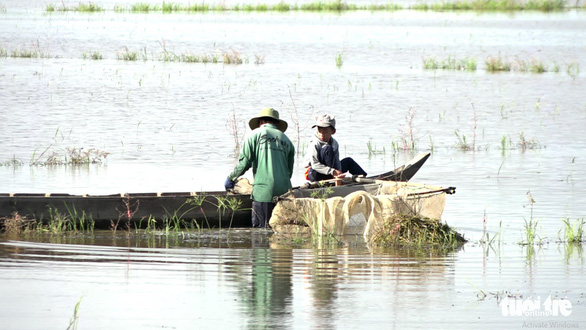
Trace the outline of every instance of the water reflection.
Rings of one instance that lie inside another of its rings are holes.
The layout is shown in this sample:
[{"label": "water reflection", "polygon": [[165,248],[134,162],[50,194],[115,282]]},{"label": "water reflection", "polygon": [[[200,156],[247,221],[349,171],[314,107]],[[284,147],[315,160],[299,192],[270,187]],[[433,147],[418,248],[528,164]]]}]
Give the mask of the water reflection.
[{"label": "water reflection", "polygon": [[[30,325],[21,327],[34,329],[45,323],[68,320],[73,306],[83,294],[81,324],[94,324],[107,315],[127,322],[128,311],[148,324],[187,329],[192,326],[215,327],[218,323],[256,329],[275,328],[328,328],[337,327],[360,328],[367,324],[373,327],[396,327],[429,326],[445,319],[446,313],[454,308],[462,325],[480,318],[501,325],[512,325],[512,319],[501,318],[493,298],[504,292],[519,296],[541,295],[545,299],[549,294],[568,295],[576,310],[575,322],[579,317],[582,288],[580,279],[584,270],[583,245],[577,244],[526,246],[503,244],[493,250],[473,244],[454,251],[442,249],[374,248],[359,245],[319,248],[308,246],[294,247],[274,239],[269,231],[242,230],[216,231],[195,235],[173,236],[100,231],[90,236],[75,235],[63,236],[37,234],[26,238],[14,236],[0,238],[0,281],[5,284],[0,289],[3,299],[0,319],[32,304],[30,295],[22,296],[23,290],[38,297],[33,304],[51,305],[55,315],[46,315],[31,308]],[[185,315],[185,318],[160,318],[160,315]],[[476,295],[481,291],[486,293],[486,299],[480,301]],[[136,300],[148,293],[148,299]]]},{"label": "water reflection", "polygon": [[[250,274],[246,274],[246,278],[240,281],[239,296],[243,303],[242,307],[248,320],[248,328],[262,329],[267,328],[278,328],[285,327],[287,320],[291,313],[290,306],[292,298],[292,276],[291,272],[292,256],[291,250],[281,250],[257,249],[252,250],[252,266]],[[243,274],[238,274],[241,278]]]}]

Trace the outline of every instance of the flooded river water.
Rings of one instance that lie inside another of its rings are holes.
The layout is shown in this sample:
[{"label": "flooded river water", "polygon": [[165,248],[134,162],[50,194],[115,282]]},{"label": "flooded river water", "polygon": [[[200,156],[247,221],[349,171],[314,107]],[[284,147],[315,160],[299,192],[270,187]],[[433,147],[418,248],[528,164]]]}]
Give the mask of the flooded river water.
[{"label": "flooded river water", "polygon": [[[235,117],[239,138],[248,131],[246,122],[265,106],[274,106],[289,123],[288,135],[301,149],[310,136],[312,116],[326,111],[337,116],[341,153],[358,161],[371,174],[392,169],[421,151],[434,151],[413,181],[457,188],[455,195],[449,196],[442,219],[470,240],[457,251],[371,249],[358,243],[344,247],[294,246],[277,241],[270,233],[242,229],[171,238],[104,232],[88,236],[0,237],[0,324],[7,329],[65,329],[79,301],[79,329],[144,328],[393,328],[586,327],[585,259],[582,244],[564,244],[564,218],[574,222],[586,215],[585,161],[582,152],[586,151],[586,105],[585,96],[586,11],[577,9],[551,13],[529,12],[500,13],[399,11],[326,13],[290,12],[129,13],[110,10],[127,2],[97,1],[108,10],[98,13],[46,12],[46,2],[0,1],[0,68],[0,192],[107,193],[223,190],[222,182],[234,166],[234,131],[228,123]],[[102,164],[49,166],[30,165],[72,147],[99,150],[110,154]],[[243,64],[167,62],[164,54],[234,54],[240,54]],[[488,72],[485,59],[498,56],[515,64],[542,61],[547,72]],[[424,59],[476,58],[476,71],[424,70]],[[536,314],[517,316],[506,310],[507,299],[540,306]],[[543,244],[532,246],[521,245],[527,220],[539,221],[536,231]],[[296,162],[293,185],[303,183],[302,155]],[[27,51],[43,55],[35,59],[12,55]],[[132,61],[117,59],[135,51],[140,59]],[[402,150],[404,140],[414,140],[415,150]],[[496,239],[489,245],[478,242],[487,234]],[[547,315],[547,306],[554,306],[559,315]],[[102,60],[88,59],[91,53],[100,53]]]}]

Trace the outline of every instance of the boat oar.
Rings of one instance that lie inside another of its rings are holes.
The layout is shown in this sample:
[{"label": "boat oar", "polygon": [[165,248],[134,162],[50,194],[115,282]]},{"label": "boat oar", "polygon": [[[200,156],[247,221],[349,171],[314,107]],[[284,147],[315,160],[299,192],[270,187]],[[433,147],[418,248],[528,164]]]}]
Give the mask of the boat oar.
[{"label": "boat oar", "polygon": [[456,187],[447,187],[449,188],[444,188],[433,190],[423,192],[409,193],[408,196],[414,196],[430,194],[436,193],[443,192],[447,194],[455,194]]}]

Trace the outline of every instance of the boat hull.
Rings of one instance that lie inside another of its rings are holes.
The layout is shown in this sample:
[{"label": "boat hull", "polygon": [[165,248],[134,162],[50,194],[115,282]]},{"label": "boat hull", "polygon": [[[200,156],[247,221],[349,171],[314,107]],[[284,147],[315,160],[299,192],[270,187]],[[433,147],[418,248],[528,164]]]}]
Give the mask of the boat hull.
[{"label": "boat hull", "polygon": [[158,224],[165,220],[171,221],[182,220],[184,224],[195,223],[203,228],[234,227],[251,227],[250,211],[252,202],[249,195],[229,195],[223,192],[187,193],[120,194],[116,195],[92,195],[46,194],[0,194],[0,217],[10,217],[16,215],[45,222],[56,216],[64,216],[74,220],[83,217],[87,221],[92,220],[97,228],[130,225],[131,228],[147,226],[149,219],[156,219]]}]

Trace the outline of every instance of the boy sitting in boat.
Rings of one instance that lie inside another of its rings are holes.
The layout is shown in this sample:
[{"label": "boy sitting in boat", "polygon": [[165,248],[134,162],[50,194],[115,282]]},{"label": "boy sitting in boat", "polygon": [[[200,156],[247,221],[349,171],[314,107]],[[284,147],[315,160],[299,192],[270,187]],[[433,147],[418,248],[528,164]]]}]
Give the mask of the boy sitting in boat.
[{"label": "boy sitting in boat", "polygon": [[340,160],[339,153],[339,144],[332,136],[336,131],[336,122],[335,117],[328,114],[324,114],[316,116],[316,121],[312,128],[317,128],[316,134],[309,143],[305,161],[306,167],[306,179],[314,182],[318,181],[344,177],[346,172],[348,172],[353,175],[361,175],[366,176],[367,174],[352,158],[348,157]]}]

